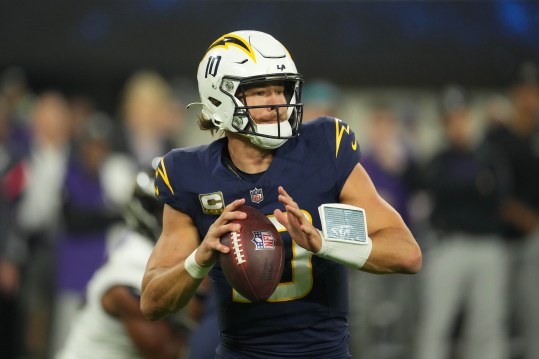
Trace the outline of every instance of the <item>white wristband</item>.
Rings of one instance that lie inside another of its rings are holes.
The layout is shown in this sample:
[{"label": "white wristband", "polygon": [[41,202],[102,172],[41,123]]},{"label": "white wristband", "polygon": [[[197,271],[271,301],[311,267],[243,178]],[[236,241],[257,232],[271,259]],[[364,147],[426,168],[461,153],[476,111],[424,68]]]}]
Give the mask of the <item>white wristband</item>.
[{"label": "white wristband", "polygon": [[184,262],[184,266],[185,270],[189,273],[189,275],[196,279],[201,279],[207,275],[209,271],[213,268],[213,265],[207,266],[200,266],[196,261],[195,256],[197,252],[198,248],[197,248],[186,258]]},{"label": "white wristband", "polygon": [[331,260],[351,268],[358,269],[362,268],[369,256],[372,250],[372,241],[368,236],[365,243],[360,245],[356,244],[337,241],[331,241],[326,239],[322,231],[318,230],[322,239],[322,245],[320,251],[314,254],[319,257]]},{"label": "white wristband", "polygon": [[319,211],[322,228],[320,234],[322,241],[321,249],[316,255],[322,258],[326,258],[352,268],[358,269],[362,267],[368,258],[372,250],[372,242],[368,235],[366,218],[364,209],[347,204],[335,203],[330,203],[319,206]]}]

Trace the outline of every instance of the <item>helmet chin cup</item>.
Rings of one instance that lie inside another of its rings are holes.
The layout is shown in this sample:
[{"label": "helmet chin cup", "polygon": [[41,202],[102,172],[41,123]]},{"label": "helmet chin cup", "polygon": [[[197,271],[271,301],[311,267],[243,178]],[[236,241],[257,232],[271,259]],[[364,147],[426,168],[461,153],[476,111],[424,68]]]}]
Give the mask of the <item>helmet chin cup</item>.
[{"label": "helmet chin cup", "polygon": [[283,145],[292,135],[292,129],[289,121],[285,121],[278,124],[279,123],[271,124],[256,124],[256,134],[251,134],[247,135],[247,136],[253,144],[259,147],[266,149],[275,149]]}]

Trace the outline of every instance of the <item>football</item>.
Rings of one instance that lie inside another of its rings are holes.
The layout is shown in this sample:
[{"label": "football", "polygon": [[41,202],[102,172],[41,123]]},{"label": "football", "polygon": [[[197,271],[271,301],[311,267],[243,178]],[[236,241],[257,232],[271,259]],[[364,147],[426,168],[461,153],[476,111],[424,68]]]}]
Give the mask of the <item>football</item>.
[{"label": "football", "polygon": [[282,240],[279,233],[273,224],[263,213],[251,206],[243,205],[236,210],[247,213],[247,219],[231,221],[241,224],[241,230],[228,233],[221,238],[221,243],[230,248],[230,252],[226,254],[220,254],[219,259],[220,265],[226,278],[232,287],[240,294],[252,302],[258,302],[266,300],[272,295],[280,281],[282,275],[284,263],[284,249]]}]

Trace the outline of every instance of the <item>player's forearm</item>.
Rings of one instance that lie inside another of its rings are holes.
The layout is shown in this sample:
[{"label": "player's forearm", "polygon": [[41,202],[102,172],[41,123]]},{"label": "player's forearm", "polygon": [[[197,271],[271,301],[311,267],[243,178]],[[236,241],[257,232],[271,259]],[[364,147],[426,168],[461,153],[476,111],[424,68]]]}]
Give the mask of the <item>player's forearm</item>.
[{"label": "player's forearm", "polygon": [[159,358],[160,359],[178,359],[184,344],[181,334],[174,329],[166,320],[150,321],[140,317],[140,315],[132,314],[131,316],[122,320],[127,329],[130,338],[137,348],[142,358],[149,359]]},{"label": "player's forearm", "polygon": [[386,273],[405,273],[412,274],[416,273],[421,269],[422,263],[422,256],[421,251],[417,243],[408,229],[394,228],[386,228],[370,234],[373,245],[371,254],[361,270],[373,273],[383,274]]},{"label": "player's forearm", "polygon": [[145,317],[151,320],[157,320],[177,311],[185,306],[194,294],[202,279],[195,279],[187,273],[182,262],[173,267],[168,268],[150,269],[146,274],[142,284],[141,303],[141,310]]}]

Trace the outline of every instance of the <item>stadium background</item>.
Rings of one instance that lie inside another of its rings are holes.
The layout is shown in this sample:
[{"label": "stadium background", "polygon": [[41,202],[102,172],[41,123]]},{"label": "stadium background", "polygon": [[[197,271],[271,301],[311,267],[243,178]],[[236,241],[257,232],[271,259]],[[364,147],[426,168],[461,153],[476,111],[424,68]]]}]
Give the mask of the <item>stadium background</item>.
[{"label": "stadium background", "polygon": [[[3,1],[0,5],[0,70],[16,65],[25,70],[29,87],[36,93],[49,89],[56,89],[67,95],[83,94],[94,99],[99,109],[117,118],[123,89],[128,77],[142,69],[156,70],[177,87],[181,101],[186,103],[197,97],[193,89],[198,62],[208,45],[223,33],[240,29],[255,29],[271,33],[286,45],[307,82],[320,79],[330,81],[342,90],[338,115],[351,124],[362,144],[369,144],[368,132],[364,131],[365,122],[373,103],[388,103],[400,118],[413,117],[417,123],[417,154],[426,161],[440,145],[439,96],[443,86],[455,83],[467,88],[471,94],[476,129],[479,137],[483,126],[485,105],[497,94],[504,94],[517,77],[523,62],[539,64],[539,2],[529,1],[200,1],[155,0],[151,1],[23,1]],[[417,298],[409,289],[417,289],[417,281],[407,278],[402,281],[382,285],[404,295],[400,301],[397,293],[378,308],[379,320],[370,325],[371,333],[360,340],[366,358],[408,358],[413,345]],[[210,140],[194,126],[194,114],[187,113],[185,126],[178,142],[187,146]],[[352,299],[361,298],[360,287],[354,286]],[[518,337],[514,343],[515,359],[519,354]]]},{"label": "stadium background", "polygon": [[531,1],[252,1],[182,1],[164,0],[142,1],[78,1],[4,1],[0,6],[0,67],[17,64],[25,68],[35,88],[58,86],[70,91],[83,91],[95,96],[106,109],[112,109],[121,86],[131,72],[142,67],[154,67],[168,77],[193,75],[203,52],[216,35],[239,29],[256,29],[271,33],[284,41],[307,79],[318,77],[328,78],[341,85],[356,87],[375,86],[438,87],[450,82],[476,87],[499,87],[511,80],[515,70],[522,60],[539,60],[539,3]]}]

